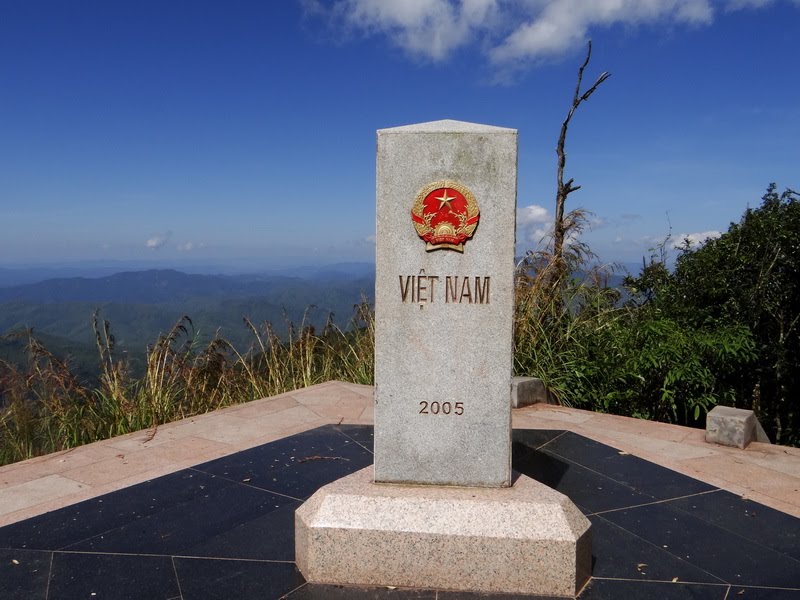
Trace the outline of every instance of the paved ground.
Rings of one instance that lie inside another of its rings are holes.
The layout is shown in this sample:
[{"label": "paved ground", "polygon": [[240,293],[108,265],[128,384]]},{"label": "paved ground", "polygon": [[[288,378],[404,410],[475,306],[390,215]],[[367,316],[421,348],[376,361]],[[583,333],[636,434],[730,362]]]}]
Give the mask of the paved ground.
[{"label": "paved ground", "polygon": [[[373,426],[328,424],[186,468],[171,474],[0,527],[0,599],[12,600],[33,598],[147,600],[405,600],[558,600],[550,596],[463,592],[441,589],[322,585],[306,582],[295,563],[295,510],[322,486],[373,464]],[[514,429],[512,468],[566,495],[591,523],[592,572],[578,600],[733,600],[797,600],[800,596],[800,519],[749,500],[570,431],[559,429]],[[521,556],[516,568],[537,571],[539,563],[534,556]],[[343,545],[342,557],[352,557]]]},{"label": "paved ground", "polygon": [[[135,433],[0,468],[0,527],[217,458],[225,456],[325,424],[372,424],[372,387],[339,382],[327,383],[168,424],[153,430]],[[567,430],[637,456],[789,514],[800,518],[800,449],[754,443],[744,450],[705,444],[702,431],[555,406],[537,405],[513,411],[514,428]]]}]

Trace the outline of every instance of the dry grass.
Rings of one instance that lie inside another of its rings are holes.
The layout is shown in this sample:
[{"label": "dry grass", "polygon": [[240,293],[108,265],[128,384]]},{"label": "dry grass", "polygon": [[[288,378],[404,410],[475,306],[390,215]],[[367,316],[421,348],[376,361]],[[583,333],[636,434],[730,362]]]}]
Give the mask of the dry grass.
[{"label": "dry grass", "polygon": [[117,352],[110,324],[95,314],[93,322],[101,374],[96,385],[90,386],[77,380],[66,361],[53,354],[30,333],[26,331],[28,364],[24,369],[0,360],[0,465],[138,430],[156,427],[160,424],[333,379],[371,385],[373,370],[373,317],[369,305],[363,302],[357,306],[350,328],[340,329],[330,318],[320,334],[304,321],[298,326],[288,322],[288,339],[281,340],[269,323],[257,325],[245,318],[244,324],[253,334],[253,343],[244,354],[220,336],[203,345],[198,344],[190,318],[185,316],[148,348],[144,376],[132,377],[124,353]]}]

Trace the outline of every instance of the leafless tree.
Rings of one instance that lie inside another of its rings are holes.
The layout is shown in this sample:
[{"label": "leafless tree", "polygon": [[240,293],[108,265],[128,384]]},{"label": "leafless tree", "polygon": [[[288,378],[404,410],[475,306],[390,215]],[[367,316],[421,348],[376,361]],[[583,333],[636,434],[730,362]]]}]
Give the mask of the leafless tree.
[{"label": "leafless tree", "polygon": [[576,87],[571,107],[562,125],[556,151],[558,159],[557,189],[552,258],[555,272],[559,278],[564,273],[564,245],[566,236],[570,228],[571,219],[565,217],[564,211],[567,198],[569,194],[580,189],[580,185],[574,185],[573,177],[564,183],[564,170],[566,162],[565,144],[568,127],[575,112],[582,102],[586,101],[606,79],[610,78],[610,73],[604,71],[589,89],[581,94],[581,88],[584,71],[588,65],[591,57],[592,44],[589,40],[585,59],[578,71]]}]

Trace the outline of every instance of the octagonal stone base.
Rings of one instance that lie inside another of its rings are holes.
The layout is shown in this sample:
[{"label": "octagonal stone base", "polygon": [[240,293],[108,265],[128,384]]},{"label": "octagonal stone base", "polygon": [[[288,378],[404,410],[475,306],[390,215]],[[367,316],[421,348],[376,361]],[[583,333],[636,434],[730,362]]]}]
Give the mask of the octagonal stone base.
[{"label": "octagonal stone base", "polygon": [[568,597],[575,597],[591,575],[590,522],[566,496],[528,477],[520,476],[511,488],[464,488],[373,483],[371,466],[321,488],[295,512],[296,564],[308,581],[318,583],[388,586],[534,594]]}]

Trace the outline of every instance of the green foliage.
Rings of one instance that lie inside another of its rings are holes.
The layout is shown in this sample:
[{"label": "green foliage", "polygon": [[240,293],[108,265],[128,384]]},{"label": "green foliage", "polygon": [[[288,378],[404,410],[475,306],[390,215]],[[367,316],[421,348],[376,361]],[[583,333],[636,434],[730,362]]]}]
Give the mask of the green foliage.
[{"label": "green foliage", "polygon": [[711,328],[690,328],[664,315],[648,304],[640,305],[635,302],[620,305],[618,292],[607,287],[600,271],[596,270],[583,279],[571,279],[560,286],[560,299],[554,302],[549,291],[536,284],[548,278],[545,270],[526,275],[523,279],[534,283],[521,286],[517,312],[516,367],[518,373],[540,377],[564,404],[598,411],[683,424],[696,424],[718,402],[731,403],[735,391],[727,379],[754,358],[754,345],[746,329],[739,326]]},{"label": "green foliage", "polygon": [[736,391],[734,398],[736,406],[755,410],[771,439],[782,444],[800,445],[800,411],[797,406],[800,395],[800,238],[800,197],[790,189],[778,195],[775,184],[771,184],[763,197],[761,207],[746,210],[739,223],[732,223],[726,233],[698,249],[686,248],[678,259],[674,274],[656,299],[656,304],[669,315],[692,328],[741,326],[750,333],[756,348],[756,358],[748,369],[728,376]]},{"label": "green foliage", "polygon": [[[638,276],[625,278],[626,303],[615,303],[596,269],[583,279],[569,278],[553,284],[546,257],[530,257],[522,265],[518,298],[516,371],[541,377],[563,402],[580,407],[657,420],[703,426],[705,413],[717,403],[754,409],[771,438],[778,443],[800,446],[800,415],[796,400],[800,394],[800,211],[797,193],[788,190],[779,195],[771,184],[759,208],[747,210],[739,223],[731,224],[728,232],[695,250],[686,245],[672,274],[666,267],[662,257],[644,264]],[[572,267],[573,275],[582,265],[580,258]]]},{"label": "green foliage", "polygon": [[52,353],[29,331],[24,336],[26,345],[27,365],[19,365],[0,359],[0,465],[130,432],[155,427],[161,424],[235,404],[334,379],[364,384],[372,384],[373,362],[373,322],[370,307],[363,301],[358,305],[350,328],[341,330],[330,317],[321,335],[304,319],[299,327],[287,321],[288,339],[281,339],[269,323],[257,326],[245,318],[245,328],[250,331],[252,342],[248,351],[242,354],[226,339],[219,337],[200,344],[191,319],[185,316],[147,349],[144,373],[139,377],[132,375],[126,353],[118,353],[109,322],[95,314],[93,324],[100,365],[98,385],[91,385],[76,378],[69,363]]}]

